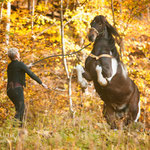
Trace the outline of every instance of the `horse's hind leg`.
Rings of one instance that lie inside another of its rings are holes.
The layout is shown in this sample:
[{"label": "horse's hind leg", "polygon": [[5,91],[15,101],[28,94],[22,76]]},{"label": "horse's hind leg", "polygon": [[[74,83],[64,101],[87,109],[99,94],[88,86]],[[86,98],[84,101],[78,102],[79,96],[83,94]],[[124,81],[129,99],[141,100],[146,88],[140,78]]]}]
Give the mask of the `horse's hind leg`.
[{"label": "horse's hind leg", "polygon": [[88,84],[87,85],[87,81],[86,81],[84,77],[83,79],[83,73],[85,73],[85,72],[82,66],[81,65],[77,65],[76,67],[77,75],[78,82],[81,86],[82,88],[86,89]]},{"label": "horse's hind leg", "polygon": [[136,89],[129,103],[129,114],[130,120],[135,121],[133,122],[137,122],[140,116],[140,99],[139,92],[137,88],[138,87],[135,87]]},{"label": "horse's hind leg", "polygon": [[92,79],[89,72],[85,71],[86,72],[82,73],[83,77],[88,81],[92,81]]},{"label": "horse's hind leg", "polygon": [[105,117],[108,124],[110,125],[112,129],[116,129],[117,127],[115,121],[116,123],[116,118],[115,111],[112,106],[104,104],[103,112],[104,116]]}]

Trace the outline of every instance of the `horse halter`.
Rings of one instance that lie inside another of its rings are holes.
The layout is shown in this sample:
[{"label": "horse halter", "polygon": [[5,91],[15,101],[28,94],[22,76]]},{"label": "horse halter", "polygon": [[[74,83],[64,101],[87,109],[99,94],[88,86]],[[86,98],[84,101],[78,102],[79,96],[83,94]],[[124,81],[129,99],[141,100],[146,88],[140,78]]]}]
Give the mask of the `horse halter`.
[{"label": "horse halter", "polygon": [[113,56],[108,54],[102,54],[98,56],[95,55],[91,53],[90,52],[89,56],[96,59],[97,60],[103,57],[112,58],[113,58]]},{"label": "horse halter", "polygon": [[[96,28],[92,27],[90,28],[93,29],[97,34],[98,37],[99,35],[104,33],[104,28],[100,33]],[[102,24],[99,24],[99,26],[102,26]]]},{"label": "horse halter", "polygon": [[97,29],[93,27],[90,28],[93,29],[97,34],[98,36],[99,34],[99,33]]}]

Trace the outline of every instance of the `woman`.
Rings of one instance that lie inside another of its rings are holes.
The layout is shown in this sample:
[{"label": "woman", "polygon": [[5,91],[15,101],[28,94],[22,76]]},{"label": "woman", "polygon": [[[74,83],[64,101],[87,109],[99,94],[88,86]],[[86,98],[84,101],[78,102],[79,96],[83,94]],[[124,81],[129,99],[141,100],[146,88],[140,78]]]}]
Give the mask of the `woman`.
[{"label": "woman", "polygon": [[[17,48],[10,48],[8,51],[8,57],[10,58],[11,62],[8,66],[7,71],[7,76],[8,80],[7,85],[7,94],[11,101],[14,103],[16,111],[15,117],[16,119],[21,121],[21,123],[22,123],[24,112],[25,107],[24,103],[24,99],[23,86],[26,86],[25,81],[25,75],[26,73],[34,80],[40,84],[45,88],[48,88],[28,67],[24,63],[20,61],[20,55]],[[30,66],[31,68],[31,65]]]}]

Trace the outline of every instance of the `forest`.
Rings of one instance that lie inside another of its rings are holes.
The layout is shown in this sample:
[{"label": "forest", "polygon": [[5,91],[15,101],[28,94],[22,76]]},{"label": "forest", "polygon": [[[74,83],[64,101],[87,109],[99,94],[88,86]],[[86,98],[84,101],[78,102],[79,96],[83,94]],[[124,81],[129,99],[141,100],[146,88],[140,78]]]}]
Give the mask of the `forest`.
[{"label": "forest", "polygon": [[[113,150],[150,150],[150,55],[150,0],[56,0],[0,0],[0,150],[49,150],[53,149],[58,150]],[[93,18],[98,15],[102,15],[106,17],[110,24],[116,28],[121,38],[116,40],[116,46],[121,58],[121,61],[126,65],[129,77],[134,81],[140,91],[141,111],[140,117],[138,123],[133,123],[121,129],[115,130],[111,129],[103,115],[103,102],[95,90],[92,82],[88,82],[88,87],[84,92],[77,82],[77,74],[75,68],[78,64],[85,65],[85,60],[91,52],[93,45],[88,39],[88,35],[90,24]],[[21,56],[21,60],[27,65],[32,64],[31,70],[50,88],[45,89],[27,75],[26,78],[26,86],[24,89],[26,112],[23,127],[19,128],[14,120],[15,110],[14,106],[7,95],[7,67],[10,62],[7,53],[8,49],[13,47],[18,48]]]}]

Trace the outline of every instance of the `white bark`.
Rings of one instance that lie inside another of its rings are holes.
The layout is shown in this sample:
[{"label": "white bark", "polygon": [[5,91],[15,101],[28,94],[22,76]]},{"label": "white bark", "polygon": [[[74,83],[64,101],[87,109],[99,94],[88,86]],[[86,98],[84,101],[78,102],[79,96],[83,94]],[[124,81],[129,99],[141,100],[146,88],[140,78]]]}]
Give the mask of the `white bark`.
[{"label": "white bark", "polygon": [[74,114],[75,114],[73,110],[72,97],[71,98],[72,94],[72,90],[71,85],[72,73],[71,76],[69,78],[69,84],[68,82],[69,86],[68,91],[70,106],[70,110],[72,114],[73,119],[74,118]]},{"label": "white bark", "polygon": [[[64,34],[64,30],[63,17],[63,0],[61,0],[61,19],[60,17],[61,21],[61,38],[62,50],[62,54],[65,55],[65,47]],[[63,56],[63,60],[64,66],[67,76],[68,80],[69,79],[69,75],[67,63],[65,56]]]},{"label": "white bark", "polygon": [[7,18],[6,31],[6,44],[9,45],[9,40],[10,26],[10,22],[11,8],[11,2],[8,1],[7,4]]},{"label": "white bark", "polygon": [[48,0],[45,0],[45,8],[47,6]]},{"label": "white bark", "polygon": [[2,19],[2,15],[4,15],[2,13],[4,2],[2,2],[1,7],[0,15],[0,19]]},{"label": "white bark", "polygon": [[65,46],[64,35],[64,31],[63,16],[63,0],[61,0],[61,15],[60,13],[61,17],[60,15],[61,27],[61,43],[62,47],[63,61],[64,67],[67,75],[68,83],[68,92],[70,104],[70,110],[72,114],[73,118],[75,113],[75,111],[74,113],[72,104],[71,93],[72,95],[71,86],[71,78],[69,74],[67,63],[67,61],[64,55],[65,55]]},{"label": "white bark", "polygon": [[[31,23],[32,30],[33,30],[34,22],[34,17],[35,5],[35,0],[33,0],[32,7],[32,25]],[[33,32],[33,31],[32,31],[32,32]]]}]

